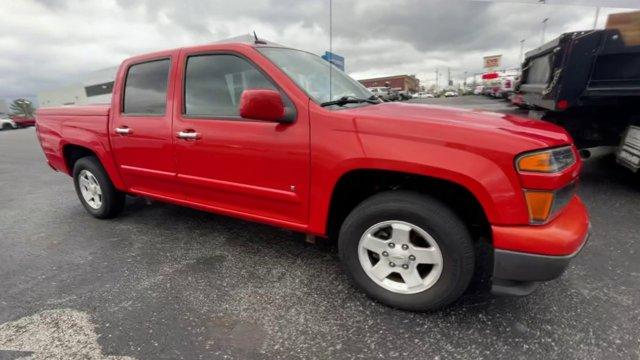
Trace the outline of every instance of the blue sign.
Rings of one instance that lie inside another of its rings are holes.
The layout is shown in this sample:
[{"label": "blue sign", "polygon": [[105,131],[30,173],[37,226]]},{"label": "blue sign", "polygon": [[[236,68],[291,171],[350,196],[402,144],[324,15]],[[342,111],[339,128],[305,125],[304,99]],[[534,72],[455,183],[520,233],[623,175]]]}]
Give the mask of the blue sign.
[{"label": "blue sign", "polygon": [[338,55],[330,52],[326,51],[324,55],[322,57],[323,59],[329,62],[339,69],[343,71],[345,70],[345,64],[344,57]]}]

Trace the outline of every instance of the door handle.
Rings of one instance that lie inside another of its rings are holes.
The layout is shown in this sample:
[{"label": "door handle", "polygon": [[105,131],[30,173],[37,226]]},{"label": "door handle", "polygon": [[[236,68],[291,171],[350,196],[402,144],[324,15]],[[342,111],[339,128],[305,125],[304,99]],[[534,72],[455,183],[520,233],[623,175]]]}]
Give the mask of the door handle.
[{"label": "door handle", "polygon": [[181,131],[177,133],[177,137],[181,139],[185,139],[192,140],[200,139],[201,137],[200,133],[195,132],[191,131]]},{"label": "door handle", "polygon": [[130,128],[126,127],[119,127],[115,129],[115,133],[117,134],[124,135],[129,135],[133,132],[132,131]]}]

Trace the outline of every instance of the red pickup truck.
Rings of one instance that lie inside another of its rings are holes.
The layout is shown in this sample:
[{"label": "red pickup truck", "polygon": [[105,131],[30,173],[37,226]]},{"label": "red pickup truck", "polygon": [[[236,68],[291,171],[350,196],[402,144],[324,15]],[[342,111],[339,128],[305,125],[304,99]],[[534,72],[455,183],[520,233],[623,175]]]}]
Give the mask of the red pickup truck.
[{"label": "red pickup truck", "polygon": [[[37,135],[51,168],[72,176],[79,199],[89,213],[98,218],[113,218],[123,209],[126,193],[283,227],[311,235],[338,239],[340,258],[352,281],[370,296],[393,307],[412,310],[437,309],[459,298],[468,286],[481,258],[492,262],[492,291],[501,294],[528,294],[537,283],[558,277],[587,240],[589,224],[587,210],[575,193],[581,162],[571,139],[563,129],[549,123],[506,115],[416,104],[379,102],[367,89],[314,54],[261,42],[215,44],[158,52],[125,60],[117,73],[111,105],[47,108],[37,110]],[[480,244],[489,244],[489,256],[479,256]]]}]

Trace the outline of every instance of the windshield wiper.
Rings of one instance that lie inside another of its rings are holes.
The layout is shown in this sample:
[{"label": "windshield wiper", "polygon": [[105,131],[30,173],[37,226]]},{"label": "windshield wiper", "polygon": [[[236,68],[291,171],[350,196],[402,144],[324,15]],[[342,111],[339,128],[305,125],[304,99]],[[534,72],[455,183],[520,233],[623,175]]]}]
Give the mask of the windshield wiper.
[{"label": "windshield wiper", "polygon": [[365,103],[378,104],[380,101],[373,96],[369,98],[363,99],[365,98],[359,98],[352,96],[344,96],[338,99],[330,101],[324,102],[319,105],[323,107],[335,105],[342,106],[346,104],[355,103]]}]

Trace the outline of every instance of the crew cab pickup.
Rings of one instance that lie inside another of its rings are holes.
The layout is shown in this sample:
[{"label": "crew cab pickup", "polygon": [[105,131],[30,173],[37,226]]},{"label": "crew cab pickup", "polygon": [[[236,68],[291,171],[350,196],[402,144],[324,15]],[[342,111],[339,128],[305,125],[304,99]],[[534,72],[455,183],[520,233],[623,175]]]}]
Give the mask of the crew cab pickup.
[{"label": "crew cab pickup", "polygon": [[356,81],[311,53],[260,41],[255,43],[222,43],[158,52],[126,59],[118,70],[111,105],[47,108],[37,110],[37,134],[49,166],[72,177],[81,204],[96,218],[113,218],[124,208],[126,195],[140,196],[294,230],[308,235],[337,239],[341,263],[355,284],[374,299],[397,308],[420,311],[443,307],[461,296],[484,261],[490,261],[493,292],[501,294],[527,294],[538,282],[558,278],[586,241],[589,224],[587,210],[575,192],[582,163],[568,133],[553,124],[501,114],[415,104],[382,102]]}]

